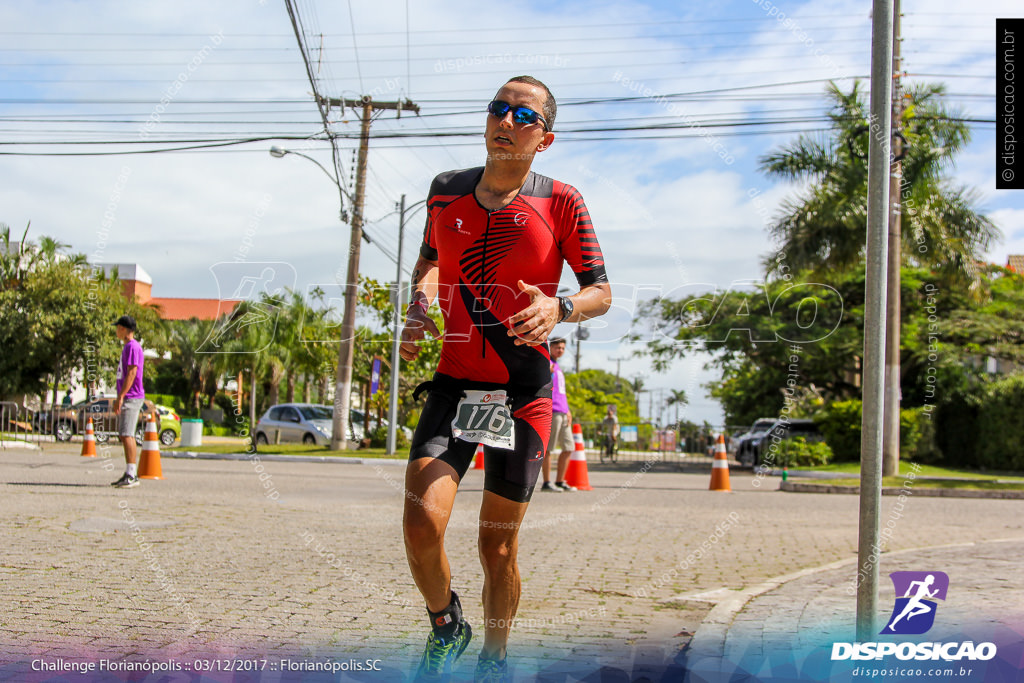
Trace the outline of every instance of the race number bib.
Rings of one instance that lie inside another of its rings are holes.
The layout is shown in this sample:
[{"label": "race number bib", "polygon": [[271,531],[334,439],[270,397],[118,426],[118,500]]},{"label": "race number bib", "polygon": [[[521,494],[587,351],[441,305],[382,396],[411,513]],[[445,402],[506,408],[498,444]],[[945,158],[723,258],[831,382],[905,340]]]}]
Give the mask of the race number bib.
[{"label": "race number bib", "polygon": [[465,390],[466,396],[458,404],[455,418],[452,423],[452,435],[462,440],[504,449],[515,449],[514,431],[514,421],[507,405],[507,396],[505,391],[489,391]]}]

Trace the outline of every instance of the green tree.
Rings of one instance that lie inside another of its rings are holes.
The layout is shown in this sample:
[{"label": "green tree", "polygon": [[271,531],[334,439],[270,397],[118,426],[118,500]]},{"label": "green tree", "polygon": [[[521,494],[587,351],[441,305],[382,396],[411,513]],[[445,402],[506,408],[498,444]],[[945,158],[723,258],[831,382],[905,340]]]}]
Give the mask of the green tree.
[{"label": "green tree", "polygon": [[44,236],[37,245],[27,240],[28,227],[16,249],[12,247],[9,227],[0,225],[0,349],[0,395],[42,394],[49,383],[55,403],[59,398],[59,386],[78,376],[91,385],[103,380],[111,381],[120,349],[112,328],[113,320],[125,313],[134,315],[143,332],[157,323],[153,310],[124,300],[117,281],[89,268],[83,255],[66,253],[67,246]]},{"label": "green tree", "polygon": [[635,394],[630,382],[620,382],[615,375],[599,369],[587,369],[577,373],[566,373],[566,389],[574,423],[591,424],[602,422],[608,405],[616,405],[620,424],[638,423]]},{"label": "green tree", "polygon": [[[771,176],[810,184],[783,203],[780,215],[769,230],[780,247],[764,261],[769,275],[782,275],[785,271],[810,270],[815,277],[856,268],[864,259],[867,207],[867,143],[873,130],[869,125],[865,90],[859,81],[845,94],[834,83],[829,85],[831,130],[825,138],[805,136],[761,159],[761,169]],[[903,163],[901,232],[903,264],[935,269],[948,281],[957,280],[976,286],[979,276],[975,265],[999,233],[993,222],[976,210],[977,192],[945,177],[969,139],[969,129],[961,114],[940,104],[945,87],[934,84],[911,87],[902,128],[908,147]]]}]

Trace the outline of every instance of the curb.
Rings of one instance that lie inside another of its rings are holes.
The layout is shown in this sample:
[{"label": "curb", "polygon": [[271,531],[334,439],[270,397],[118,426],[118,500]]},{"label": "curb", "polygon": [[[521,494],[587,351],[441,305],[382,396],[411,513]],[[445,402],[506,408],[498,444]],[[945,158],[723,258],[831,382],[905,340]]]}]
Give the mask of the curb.
[{"label": "curb", "polygon": [[[1018,490],[989,490],[922,488],[915,487],[912,494],[917,497],[987,498],[992,499],[1024,499],[1024,491]],[[859,494],[860,486],[837,486],[824,484],[797,482],[787,480],[780,483],[779,491],[804,493],[847,494]],[[889,496],[906,495],[907,489],[888,487],[881,490],[882,495]]]},{"label": "curb", "polygon": [[223,454],[187,451],[160,452],[162,457],[183,459],[204,460],[246,461],[257,459],[262,462],[283,462],[324,463],[358,465],[379,464],[388,465],[405,465],[408,461],[404,459],[378,458],[355,458],[340,456],[292,456],[280,454],[268,454],[262,455],[257,452],[251,455],[242,453]]}]

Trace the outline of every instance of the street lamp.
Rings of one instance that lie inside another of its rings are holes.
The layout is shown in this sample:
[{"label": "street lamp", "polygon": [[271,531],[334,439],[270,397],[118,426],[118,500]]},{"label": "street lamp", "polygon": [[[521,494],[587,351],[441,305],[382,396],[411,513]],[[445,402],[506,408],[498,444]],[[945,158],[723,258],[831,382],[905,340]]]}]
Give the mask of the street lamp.
[{"label": "street lamp", "polygon": [[344,201],[347,194],[337,178],[326,169],[322,164],[312,157],[297,151],[285,149],[276,146],[272,146],[269,151],[270,155],[275,158],[282,158],[289,154],[299,156],[312,162],[322,170],[339,189],[341,209],[340,212],[340,220],[345,223],[349,222],[348,214],[344,207],[345,205]]},{"label": "street lamp", "polygon": [[408,213],[409,217],[427,204],[425,199],[406,207],[405,202],[406,197],[403,193],[399,206],[399,226],[396,279],[394,294],[393,335],[391,361],[391,373],[389,411],[389,420],[387,440],[387,454],[394,454],[396,450],[397,408],[400,357],[399,352],[400,338],[402,291],[402,253],[405,221]]},{"label": "street lamp", "polygon": [[[362,183],[357,183],[357,197],[353,202],[356,207],[356,213],[353,217],[345,291],[344,306],[337,372],[336,377],[331,446],[332,450],[343,450],[347,447],[350,405],[352,360],[354,356],[355,336],[354,332],[355,306],[355,292],[358,282],[359,258],[359,240],[366,237],[362,230],[361,201],[363,190]],[[344,209],[346,193],[338,178],[313,158],[301,153],[272,146],[269,153],[276,158],[281,158],[288,154],[300,156],[313,162],[331,179],[338,189],[341,208],[340,217],[343,222],[347,221],[347,215]],[[361,149],[360,165],[366,158]]]}]

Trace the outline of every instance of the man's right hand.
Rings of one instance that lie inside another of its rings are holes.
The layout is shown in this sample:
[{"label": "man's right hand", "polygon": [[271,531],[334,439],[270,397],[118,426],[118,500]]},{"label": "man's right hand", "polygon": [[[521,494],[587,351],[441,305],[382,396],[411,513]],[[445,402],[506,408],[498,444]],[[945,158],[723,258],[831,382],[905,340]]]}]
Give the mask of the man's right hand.
[{"label": "man's right hand", "polygon": [[403,360],[411,361],[417,358],[420,352],[419,342],[426,338],[428,332],[433,339],[441,338],[441,334],[436,324],[419,305],[415,304],[409,306],[405,323],[401,335],[399,352]]}]

